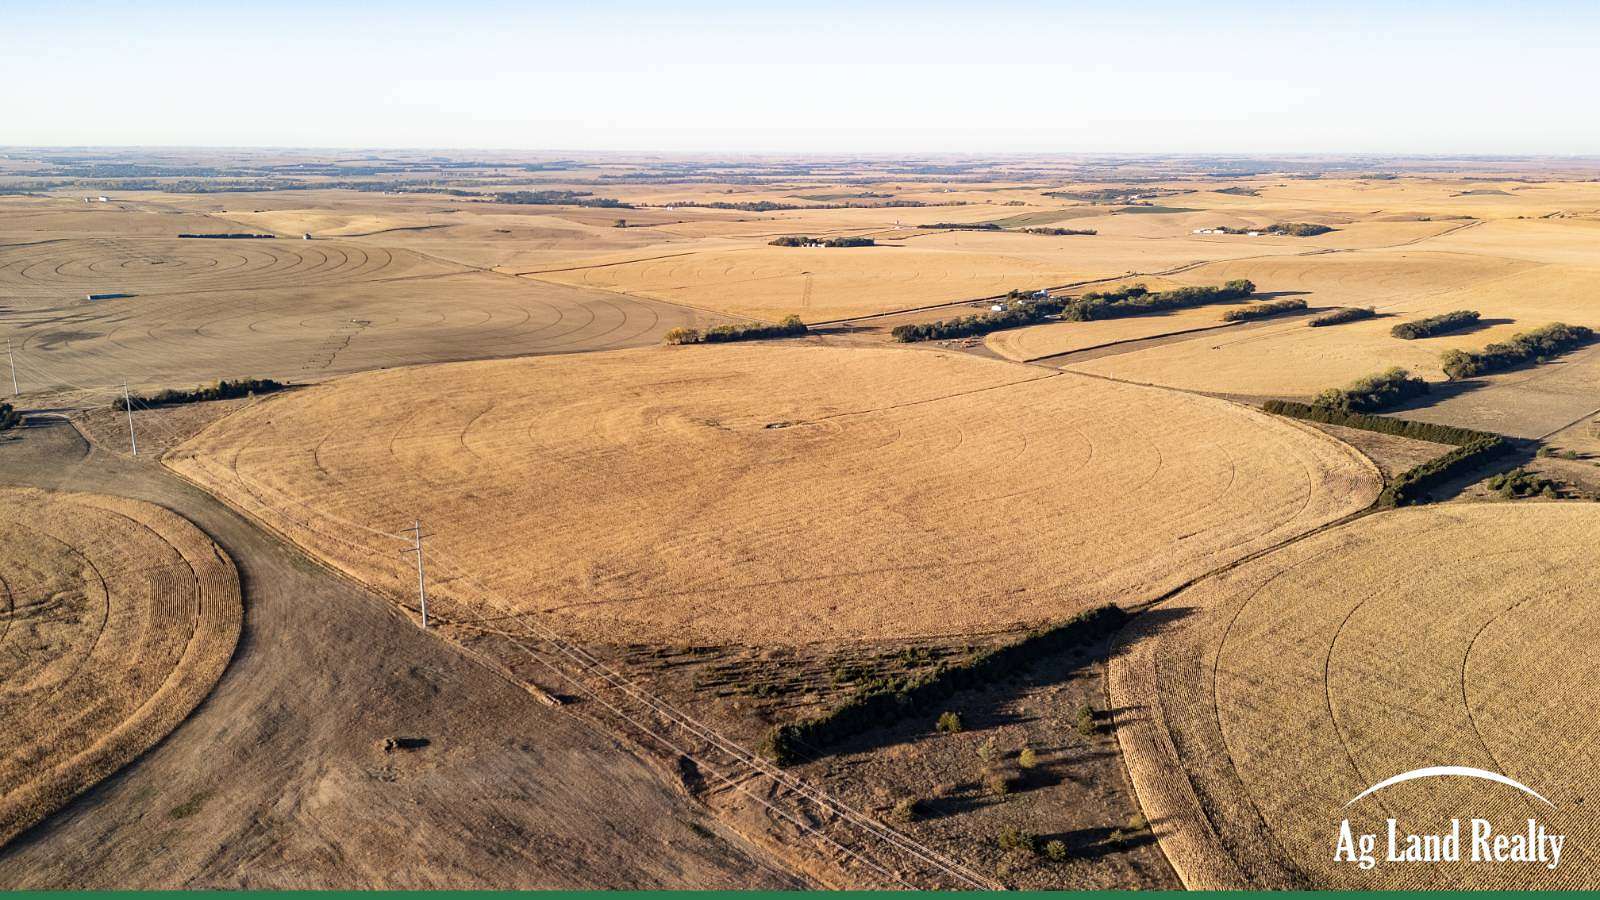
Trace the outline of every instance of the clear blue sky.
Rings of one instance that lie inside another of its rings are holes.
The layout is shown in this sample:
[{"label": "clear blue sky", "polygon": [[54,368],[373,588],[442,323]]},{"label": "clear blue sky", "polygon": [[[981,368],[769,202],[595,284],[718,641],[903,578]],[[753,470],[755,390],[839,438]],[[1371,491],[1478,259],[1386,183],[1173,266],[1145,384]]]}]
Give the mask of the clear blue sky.
[{"label": "clear blue sky", "polygon": [[71,3],[5,0],[0,28],[0,84],[6,85],[0,144],[497,148],[579,150],[879,152],[1351,152],[1599,154],[1600,3],[1345,3],[1247,2],[946,3],[794,0],[783,4],[677,3],[322,2],[196,3],[177,0]]}]

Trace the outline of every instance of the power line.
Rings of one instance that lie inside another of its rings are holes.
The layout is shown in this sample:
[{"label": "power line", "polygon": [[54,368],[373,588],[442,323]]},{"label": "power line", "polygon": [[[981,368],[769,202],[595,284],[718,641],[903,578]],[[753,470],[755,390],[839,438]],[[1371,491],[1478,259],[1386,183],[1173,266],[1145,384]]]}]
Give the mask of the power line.
[{"label": "power line", "polygon": [[131,450],[133,456],[138,456],[138,451],[137,444],[133,426],[132,405],[129,395],[126,379],[123,380],[123,393],[124,407],[126,412],[130,438]]},{"label": "power line", "polygon": [[413,548],[401,553],[416,553],[419,604],[421,616],[421,626],[425,631],[428,626],[428,615],[424,561],[424,555],[422,543],[424,534],[418,518],[413,528],[415,544]]},{"label": "power line", "polygon": [[[766,778],[776,787],[834,817],[854,831],[967,888],[994,889],[995,883],[850,807],[799,778],[783,771],[662,699],[658,698],[581,648],[570,643],[485,586],[459,566],[449,565],[458,579],[475,588],[487,600],[509,613],[523,628],[555,654],[554,660],[508,634],[492,628],[535,662],[552,671],[660,745],[693,759],[695,754],[676,745],[657,730],[601,696],[597,690],[553,661],[563,658],[583,674],[618,692],[620,698],[641,705],[654,721],[679,729],[739,767]],[[319,511],[280,488],[247,480],[237,466],[223,469],[262,506],[295,521],[296,517],[263,496],[263,491],[274,493],[324,522],[349,526],[389,539],[409,539],[413,546],[401,552],[417,553],[419,603],[424,628],[428,627],[424,536],[419,520],[399,533],[383,531]],[[794,813],[781,809],[715,766],[701,760],[706,770],[727,786],[752,799],[782,819],[903,887],[914,886],[889,868],[801,820]],[[128,421],[132,451],[138,453],[132,418],[133,399],[124,378],[121,393]],[[368,553],[375,549],[366,544],[312,527],[312,531]],[[65,382],[75,388],[97,395],[103,391]],[[473,616],[486,625],[490,621],[480,613]],[[436,563],[448,561],[432,550]],[[472,606],[462,606],[464,612],[472,613]],[[139,401],[140,408],[151,409],[146,403]]]}]

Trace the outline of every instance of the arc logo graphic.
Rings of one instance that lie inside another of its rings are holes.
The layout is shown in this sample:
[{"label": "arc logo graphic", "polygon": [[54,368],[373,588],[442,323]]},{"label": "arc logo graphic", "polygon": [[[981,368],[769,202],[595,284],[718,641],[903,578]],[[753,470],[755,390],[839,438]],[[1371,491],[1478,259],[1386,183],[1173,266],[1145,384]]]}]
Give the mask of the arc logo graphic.
[{"label": "arc logo graphic", "polygon": [[[1553,870],[1559,865],[1566,835],[1552,834],[1538,819],[1528,818],[1526,832],[1497,832],[1493,823],[1484,817],[1467,820],[1468,833],[1464,833],[1462,818],[1452,818],[1447,832],[1413,833],[1401,828],[1398,818],[1386,818],[1386,851],[1381,857],[1377,854],[1378,834],[1354,832],[1348,818],[1342,820],[1334,849],[1334,861],[1353,863],[1363,870],[1371,870],[1381,863],[1538,862]],[[1380,791],[1403,782],[1442,777],[1464,777],[1493,782],[1521,792],[1554,810],[1557,805],[1530,787],[1504,774],[1467,766],[1431,766],[1404,772],[1384,779],[1363,790],[1345,804],[1346,809]]]}]

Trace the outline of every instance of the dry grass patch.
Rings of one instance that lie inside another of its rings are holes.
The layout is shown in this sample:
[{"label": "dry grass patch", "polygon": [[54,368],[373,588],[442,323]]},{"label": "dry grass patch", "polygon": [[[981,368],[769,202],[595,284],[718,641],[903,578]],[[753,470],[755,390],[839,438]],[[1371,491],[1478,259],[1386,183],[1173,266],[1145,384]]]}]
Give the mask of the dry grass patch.
[{"label": "dry grass patch", "polygon": [[1377,493],[1376,471],[1350,449],[1309,429],[1226,403],[934,351],[790,345],[677,348],[441,366],[364,374],[271,399],[222,420],[167,457],[168,463],[358,577],[404,596],[415,584],[393,552],[399,539],[384,535],[422,516],[439,558],[438,613],[470,620],[502,602],[593,638],[787,644],[825,638],[864,639],[975,632],[1022,622],[1060,619],[1107,600],[1134,601],[1368,504]]},{"label": "dry grass patch", "polygon": [[[1319,534],[1192,587],[1134,622],[1108,675],[1112,705],[1141,711],[1118,725],[1139,798],[1175,867],[1189,887],[1285,887],[1304,880],[1324,888],[1553,888],[1591,886],[1597,879],[1591,848],[1600,828],[1584,802],[1600,790],[1593,767],[1574,764],[1592,743],[1600,706],[1592,648],[1600,637],[1595,606],[1600,588],[1591,553],[1600,532],[1600,508],[1588,503],[1454,505],[1383,513]],[[1382,833],[1386,816],[1417,832],[1448,826],[1451,817],[1492,819],[1497,830],[1516,832],[1533,816],[1569,839],[1559,869],[1536,864],[1384,865],[1369,872],[1333,862],[1331,850],[1340,821],[1348,815],[1355,829]],[[1430,779],[1391,787],[1347,809],[1345,803],[1381,779],[1431,764],[1471,766],[1507,774],[1551,799],[1554,810],[1504,786],[1470,779]]]},{"label": "dry grass patch", "polygon": [[0,493],[0,722],[0,845],[39,821],[158,742],[203,699],[228,663],[240,632],[242,612],[239,582],[233,564],[211,540],[179,516],[149,504],[104,496],[6,488]]}]

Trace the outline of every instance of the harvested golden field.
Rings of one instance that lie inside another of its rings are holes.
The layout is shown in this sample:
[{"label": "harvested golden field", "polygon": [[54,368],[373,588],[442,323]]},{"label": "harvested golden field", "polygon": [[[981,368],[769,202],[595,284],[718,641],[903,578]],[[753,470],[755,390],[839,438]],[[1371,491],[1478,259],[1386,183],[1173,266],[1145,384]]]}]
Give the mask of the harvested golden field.
[{"label": "harvested golden field", "polygon": [[207,695],[229,661],[242,627],[240,583],[232,563],[211,540],[181,517],[150,504],[98,495],[0,488],[0,773],[0,845],[161,741]]},{"label": "harvested golden field", "polygon": [[898,231],[880,224],[875,230],[851,230],[878,240],[879,246],[854,248],[788,248],[767,246],[768,239],[783,234],[823,233],[798,222],[788,230],[771,231],[741,245],[728,241],[640,259],[617,256],[532,274],[539,279],[610,290],[775,321],[791,312],[812,323],[1003,294],[1013,289],[1039,289],[1142,272],[1154,272],[1209,259],[1248,253],[1243,247],[1210,246],[1180,238],[1169,241],[1103,236],[1057,237],[1012,233]]},{"label": "harvested golden field", "polygon": [[[1600,251],[1591,268],[1495,257],[1477,258],[1428,250],[1325,254],[1287,259],[1222,262],[1173,276],[1199,283],[1216,283],[1232,278],[1250,278],[1263,290],[1299,295],[1312,307],[1373,306],[1380,317],[1324,328],[1308,328],[1303,321],[1278,322],[1245,331],[1221,331],[1072,364],[1073,370],[1182,389],[1252,396],[1304,396],[1397,365],[1436,382],[1444,380],[1439,355],[1452,348],[1472,350],[1557,321],[1594,327],[1600,324]],[[1483,318],[1478,327],[1420,340],[1402,340],[1389,335],[1396,323],[1456,309],[1478,310]],[[1507,408],[1500,415],[1514,418],[1516,410]],[[1551,429],[1571,420],[1570,416],[1551,425]],[[1545,418],[1529,426],[1537,432]]]},{"label": "harvested golden field", "polygon": [[[1599,667],[1595,660],[1600,580],[1591,561],[1600,530],[1600,506],[1581,503],[1453,504],[1384,513],[1321,533],[1195,585],[1135,620],[1108,675],[1111,705],[1138,713],[1119,717],[1119,734],[1138,795],[1180,877],[1196,887],[1285,887],[1303,880],[1321,888],[1594,888],[1600,881],[1594,849],[1600,825],[1586,804],[1600,793],[1600,775],[1585,760],[1600,716]],[[1385,818],[1396,818],[1405,834],[1446,829],[1452,817],[1489,819],[1496,832],[1526,832],[1529,817],[1568,837],[1558,868],[1529,863],[1407,865],[1382,861]],[[1508,776],[1550,800],[1551,807],[1505,785],[1464,777],[1427,778],[1396,784],[1351,804],[1352,798],[1383,779],[1429,766],[1467,766]],[[1369,872],[1332,857],[1342,818],[1357,832],[1377,832],[1379,860]]]},{"label": "harvested golden field", "polygon": [[340,568],[403,598],[416,584],[400,558],[397,530],[422,517],[437,563],[438,614],[466,622],[511,607],[596,640],[792,643],[971,633],[1027,621],[1054,620],[1107,600],[1134,602],[1365,506],[1377,495],[1376,471],[1354,451],[1316,431],[1228,403],[943,352],[798,344],[674,348],[424,367],[356,375],[254,405],[219,421],[167,457],[169,466],[262,519]]},{"label": "harvested golden field", "polygon": [[[300,380],[403,363],[531,353],[549,353],[652,344],[670,327],[702,325],[709,319],[695,311],[614,294],[513,278],[408,250],[346,240],[254,239],[178,239],[179,231],[236,232],[245,227],[222,219],[194,221],[195,214],[108,210],[101,204],[67,204],[51,217],[92,223],[100,235],[64,237],[23,230],[34,218],[0,219],[0,294],[7,298],[0,325],[13,344],[23,390],[112,390],[126,377],[136,390],[238,377],[273,377]],[[146,218],[178,219],[161,237],[146,233]],[[114,295],[89,301],[90,294]]]},{"label": "harvested golden field", "polygon": [[[985,346],[998,355],[1012,360],[1025,361],[1150,338],[1234,326],[1238,324],[1223,321],[1221,317],[1228,305],[1215,305],[1175,310],[1162,314],[1082,322],[1055,322],[994,332],[985,338]],[[1152,290],[1162,289],[1152,283]]]}]

